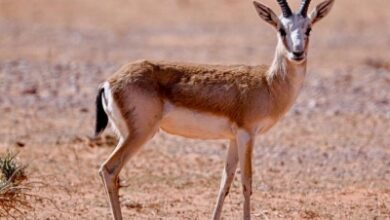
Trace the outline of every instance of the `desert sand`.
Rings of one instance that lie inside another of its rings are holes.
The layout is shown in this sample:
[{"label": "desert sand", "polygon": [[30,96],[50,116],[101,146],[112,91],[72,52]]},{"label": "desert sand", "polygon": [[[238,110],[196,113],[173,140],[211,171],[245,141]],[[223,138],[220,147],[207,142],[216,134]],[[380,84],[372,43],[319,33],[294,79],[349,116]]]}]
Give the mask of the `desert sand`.
[{"label": "desert sand", "polygon": [[[258,17],[250,1],[220,0],[167,0],[163,1],[143,0],[94,1],[90,0],[0,0],[0,153],[10,149],[19,151],[19,161],[27,165],[28,179],[48,184],[32,191],[44,198],[33,203],[34,210],[26,210],[23,219],[110,219],[111,215],[98,172],[99,166],[109,155],[116,143],[115,136],[108,129],[100,140],[92,141],[95,112],[94,102],[98,86],[123,64],[139,59],[151,59],[222,64],[270,64],[276,43],[276,32]],[[296,103],[286,116],[266,134],[257,139],[254,152],[254,175],[251,213],[254,219],[336,219],[345,220],[390,219],[390,24],[389,1],[377,0],[366,1],[338,0],[329,16],[315,26],[311,37],[307,76],[304,87]],[[185,139],[160,132],[129,162],[120,175],[122,187],[120,191],[124,219],[210,219],[216,197],[227,146],[226,141],[206,141]],[[223,211],[224,219],[240,219],[242,214],[241,184],[238,171]],[[261,0],[279,13],[279,9],[273,0]],[[300,2],[290,0],[292,8],[297,8]],[[310,9],[321,1],[313,0]]]}]

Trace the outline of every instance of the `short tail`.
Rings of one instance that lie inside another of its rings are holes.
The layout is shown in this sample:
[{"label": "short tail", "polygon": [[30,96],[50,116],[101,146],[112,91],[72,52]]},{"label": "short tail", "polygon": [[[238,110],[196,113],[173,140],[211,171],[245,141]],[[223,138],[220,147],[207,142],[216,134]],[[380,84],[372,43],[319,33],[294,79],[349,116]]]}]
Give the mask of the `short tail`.
[{"label": "short tail", "polygon": [[96,121],[95,132],[95,136],[98,136],[101,132],[105,131],[104,130],[107,126],[108,122],[108,118],[106,113],[104,110],[102,102],[103,101],[102,99],[104,96],[104,89],[103,87],[99,89],[96,99]]}]

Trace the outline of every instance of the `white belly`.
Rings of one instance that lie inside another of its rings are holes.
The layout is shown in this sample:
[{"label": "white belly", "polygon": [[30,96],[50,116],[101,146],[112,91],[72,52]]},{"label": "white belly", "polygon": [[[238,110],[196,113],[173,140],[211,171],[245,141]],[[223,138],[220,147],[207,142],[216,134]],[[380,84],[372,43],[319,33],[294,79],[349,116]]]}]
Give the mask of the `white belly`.
[{"label": "white belly", "polygon": [[165,131],[169,133],[178,135],[190,138],[209,139],[226,139],[234,137],[232,129],[232,122],[228,118],[219,116],[209,113],[201,112],[185,108],[176,106],[169,102],[164,103],[164,112],[160,127]]}]

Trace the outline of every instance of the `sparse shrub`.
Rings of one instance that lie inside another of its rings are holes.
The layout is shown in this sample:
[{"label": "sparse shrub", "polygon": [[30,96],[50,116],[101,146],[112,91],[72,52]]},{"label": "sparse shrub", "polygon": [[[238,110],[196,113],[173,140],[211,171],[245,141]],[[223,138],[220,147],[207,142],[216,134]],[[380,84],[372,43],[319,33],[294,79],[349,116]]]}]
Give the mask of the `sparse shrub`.
[{"label": "sparse shrub", "polygon": [[15,159],[18,154],[7,151],[6,153],[0,156],[0,218],[3,217],[13,218],[15,219],[19,216],[23,215],[23,208],[31,208],[27,201],[30,196],[27,192],[31,189],[30,184],[26,183],[27,178],[25,174],[25,166],[19,165]]},{"label": "sparse shrub", "polygon": [[4,155],[0,157],[0,186],[10,181],[10,182],[17,183],[22,181],[26,179],[26,176],[24,172],[25,166],[18,165],[15,160],[17,154],[7,151]]}]

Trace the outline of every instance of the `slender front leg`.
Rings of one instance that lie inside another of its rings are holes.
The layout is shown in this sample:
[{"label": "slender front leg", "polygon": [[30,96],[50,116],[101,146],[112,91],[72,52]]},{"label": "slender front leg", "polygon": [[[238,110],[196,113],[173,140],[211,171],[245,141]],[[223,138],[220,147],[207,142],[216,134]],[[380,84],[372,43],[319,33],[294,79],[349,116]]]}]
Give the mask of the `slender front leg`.
[{"label": "slender front leg", "polygon": [[240,128],[237,132],[237,141],[238,155],[240,166],[241,174],[241,178],[243,189],[244,201],[244,205],[243,220],[250,220],[250,197],[252,193],[252,157],[253,141],[254,137],[248,132]]},{"label": "slender front leg", "polygon": [[234,178],[238,161],[238,156],[236,140],[230,140],[225,166],[222,172],[222,177],[219,191],[216,204],[213,213],[213,219],[215,220],[219,220],[221,215],[223,205],[225,197],[228,195],[231,184]]}]

